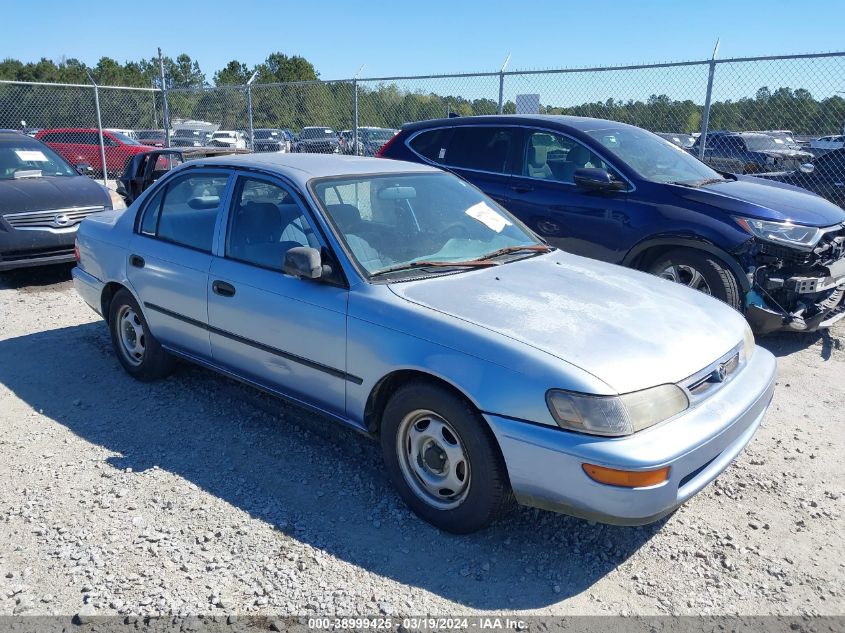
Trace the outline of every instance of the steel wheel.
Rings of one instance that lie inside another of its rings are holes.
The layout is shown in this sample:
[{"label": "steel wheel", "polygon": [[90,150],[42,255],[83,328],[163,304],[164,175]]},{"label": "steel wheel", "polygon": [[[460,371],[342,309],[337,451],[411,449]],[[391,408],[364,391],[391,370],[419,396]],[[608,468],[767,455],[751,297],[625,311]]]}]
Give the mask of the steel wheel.
[{"label": "steel wheel", "polygon": [[678,264],[674,264],[665,268],[658,276],[668,280],[685,285],[689,287],[709,295],[712,295],[709,285],[701,272],[689,265]]},{"label": "steel wheel", "polygon": [[117,324],[121,346],[121,351],[128,362],[134,366],[139,366],[143,361],[146,345],[145,335],[143,325],[139,317],[130,305],[122,305],[118,313],[118,319]]},{"label": "steel wheel", "polygon": [[467,496],[470,485],[470,466],[464,446],[457,432],[447,421],[431,411],[418,409],[407,414],[403,419],[396,437],[396,448],[399,464],[406,482],[417,496],[426,503],[439,509],[450,509],[459,506]]}]

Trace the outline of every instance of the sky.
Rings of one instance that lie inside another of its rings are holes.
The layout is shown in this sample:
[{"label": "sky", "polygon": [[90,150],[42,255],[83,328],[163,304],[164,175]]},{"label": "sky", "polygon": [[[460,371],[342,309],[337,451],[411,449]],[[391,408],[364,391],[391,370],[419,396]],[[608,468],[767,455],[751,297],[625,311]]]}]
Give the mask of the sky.
[{"label": "sky", "polygon": [[215,0],[76,2],[49,0],[6,0],[0,9],[4,23],[0,55],[32,62],[44,56],[56,60],[73,57],[93,66],[102,55],[122,61],[153,57],[159,45],[172,58],[185,51],[199,62],[208,79],[232,58],[254,66],[273,51],[302,55],[314,64],[323,79],[350,78],[364,65],[361,77],[498,70],[510,53],[509,70],[671,61],[709,58],[717,38],[721,38],[719,57],[770,55],[843,50],[844,0],[753,0],[665,0],[560,0],[549,2],[430,0],[426,2],[388,1],[299,1]]}]

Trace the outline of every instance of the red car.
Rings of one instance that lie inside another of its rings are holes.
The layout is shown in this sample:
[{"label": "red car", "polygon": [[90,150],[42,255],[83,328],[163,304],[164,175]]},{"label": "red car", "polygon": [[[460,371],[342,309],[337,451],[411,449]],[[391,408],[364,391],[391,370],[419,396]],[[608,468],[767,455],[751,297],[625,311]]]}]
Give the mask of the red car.
[{"label": "red car", "polygon": [[[57,128],[42,130],[36,134],[35,138],[45,143],[73,165],[85,164],[90,165],[96,175],[102,175],[102,163],[100,150],[99,131],[95,128]],[[123,170],[129,158],[137,154],[150,151],[151,147],[140,143],[118,132],[103,131],[103,138],[107,168],[110,175],[119,175]]]}]

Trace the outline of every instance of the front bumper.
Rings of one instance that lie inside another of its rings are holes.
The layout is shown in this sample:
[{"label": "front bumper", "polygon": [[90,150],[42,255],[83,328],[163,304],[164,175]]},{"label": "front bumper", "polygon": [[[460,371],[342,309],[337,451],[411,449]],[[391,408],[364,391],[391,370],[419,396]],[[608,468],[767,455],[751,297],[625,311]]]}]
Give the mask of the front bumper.
[{"label": "front bumper", "polygon": [[[710,397],[674,420],[624,438],[605,438],[575,433],[489,414],[485,416],[499,443],[508,471],[513,491],[519,503],[610,524],[639,525],[653,522],[671,512],[715,479],[736,457],[753,437],[772,399],[776,373],[776,360],[770,352],[758,347],[749,363],[738,375]],[[669,479],[659,485],[642,488],[623,488],[598,483],[589,478],[581,468],[584,463],[625,470],[648,470],[670,466]]]},{"label": "front bumper", "polygon": [[76,227],[64,231],[32,230],[17,230],[0,226],[0,271],[4,271],[19,268],[64,263],[74,261],[74,242],[76,234]]}]

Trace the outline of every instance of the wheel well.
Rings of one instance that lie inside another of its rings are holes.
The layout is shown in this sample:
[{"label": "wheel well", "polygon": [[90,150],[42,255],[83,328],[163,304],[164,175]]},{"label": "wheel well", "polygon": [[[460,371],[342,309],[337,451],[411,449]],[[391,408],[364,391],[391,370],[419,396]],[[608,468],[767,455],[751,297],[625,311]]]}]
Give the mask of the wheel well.
[{"label": "wheel well", "polygon": [[109,319],[110,307],[111,302],[115,294],[120,290],[126,289],[124,286],[116,282],[109,282],[104,286],[101,296],[101,309],[104,320],[108,323]]},{"label": "wheel well", "polygon": [[646,248],[632,259],[629,266],[638,270],[644,271],[660,257],[664,254],[672,250],[679,248],[687,248],[686,246],[666,245],[659,245]]},{"label": "wheel well", "polygon": [[437,385],[452,392],[475,408],[475,406],[465,394],[448,382],[430,374],[416,370],[397,370],[385,376],[373,387],[366,404],[364,414],[364,422],[368,431],[375,436],[379,435],[381,416],[390,397],[398,388],[409,382],[423,380]]}]

